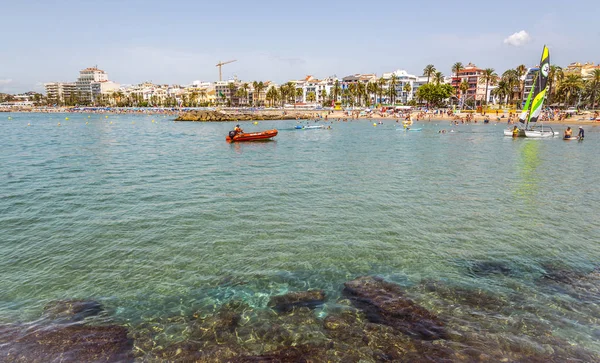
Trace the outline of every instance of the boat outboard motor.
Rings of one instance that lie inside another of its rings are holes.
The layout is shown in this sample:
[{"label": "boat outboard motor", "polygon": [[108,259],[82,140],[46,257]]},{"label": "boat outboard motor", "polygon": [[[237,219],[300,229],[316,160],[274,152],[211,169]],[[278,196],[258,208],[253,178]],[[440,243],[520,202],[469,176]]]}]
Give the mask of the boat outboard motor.
[{"label": "boat outboard motor", "polygon": [[237,133],[235,132],[237,131],[229,131],[229,135],[230,139],[233,139]]}]

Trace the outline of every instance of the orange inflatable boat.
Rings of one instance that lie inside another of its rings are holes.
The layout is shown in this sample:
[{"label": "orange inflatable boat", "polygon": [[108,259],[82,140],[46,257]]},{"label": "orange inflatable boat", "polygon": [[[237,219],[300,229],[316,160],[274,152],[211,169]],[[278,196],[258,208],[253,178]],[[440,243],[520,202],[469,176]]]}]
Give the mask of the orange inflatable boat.
[{"label": "orange inflatable boat", "polygon": [[235,132],[230,132],[226,139],[227,142],[231,142],[254,141],[264,141],[274,137],[279,133],[276,129],[271,129],[273,130],[268,130],[259,132],[249,133],[241,133],[235,134]]}]

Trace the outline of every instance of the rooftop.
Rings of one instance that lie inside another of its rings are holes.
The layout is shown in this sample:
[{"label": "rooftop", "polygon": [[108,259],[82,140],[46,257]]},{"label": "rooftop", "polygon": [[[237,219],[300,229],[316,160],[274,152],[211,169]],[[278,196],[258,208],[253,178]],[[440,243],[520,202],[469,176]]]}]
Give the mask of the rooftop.
[{"label": "rooftop", "polygon": [[89,67],[84,69],[80,72],[84,72],[97,71],[103,73],[105,73],[105,71],[101,70],[96,67]]}]

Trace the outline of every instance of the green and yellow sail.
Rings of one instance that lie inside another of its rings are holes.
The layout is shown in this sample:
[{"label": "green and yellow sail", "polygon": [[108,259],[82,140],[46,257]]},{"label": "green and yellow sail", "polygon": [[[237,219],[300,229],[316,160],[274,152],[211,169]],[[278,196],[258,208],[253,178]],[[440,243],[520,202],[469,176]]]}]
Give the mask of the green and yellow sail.
[{"label": "green and yellow sail", "polygon": [[544,101],[546,97],[547,89],[548,77],[550,69],[549,51],[547,47],[548,46],[544,46],[542,55],[540,63],[540,69],[538,73],[537,84],[534,88],[536,92],[531,103],[531,110],[529,114],[528,122],[537,122],[542,110]]}]

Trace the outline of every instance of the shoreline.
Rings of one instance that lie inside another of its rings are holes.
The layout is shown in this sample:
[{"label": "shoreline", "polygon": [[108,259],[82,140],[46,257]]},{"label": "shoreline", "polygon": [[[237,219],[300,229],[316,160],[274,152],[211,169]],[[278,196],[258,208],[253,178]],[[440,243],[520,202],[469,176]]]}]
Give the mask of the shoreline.
[{"label": "shoreline", "polygon": [[[4,114],[26,113],[45,114],[53,114],[64,113],[68,114],[79,113],[84,114],[167,115],[179,118],[187,114],[201,113],[224,114],[216,119],[195,120],[189,119],[175,119],[179,121],[200,122],[219,122],[293,120],[320,120],[324,121],[365,120],[391,120],[401,122],[410,117],[414,122],[453,121],[460,123],[483,123],[487,117],[491,123],[505,123],[510,126],[509,119],[516,125],[517,117],[508,113],[486,114],[462,112],[448,114],[443,112],[437,113],[433,111],[426,112],[422,111],[413,111],[409,113],[392,114],[376,111],[369,114],[358,111],[326,110],[263,109],[255,110],[242,109],[220,110],[180,110],[155,108],[135,109],[107,109],[92,110],[86,109],[76,110],[65,108],[40,108],[36,109],[0,110]],[[593,119],[593,111],[585,111],[579,114],[557,120],[548,120],[540,121],[546,124],[559,124],[580,123],[593,125],[600,124],[600,119]]]}]

